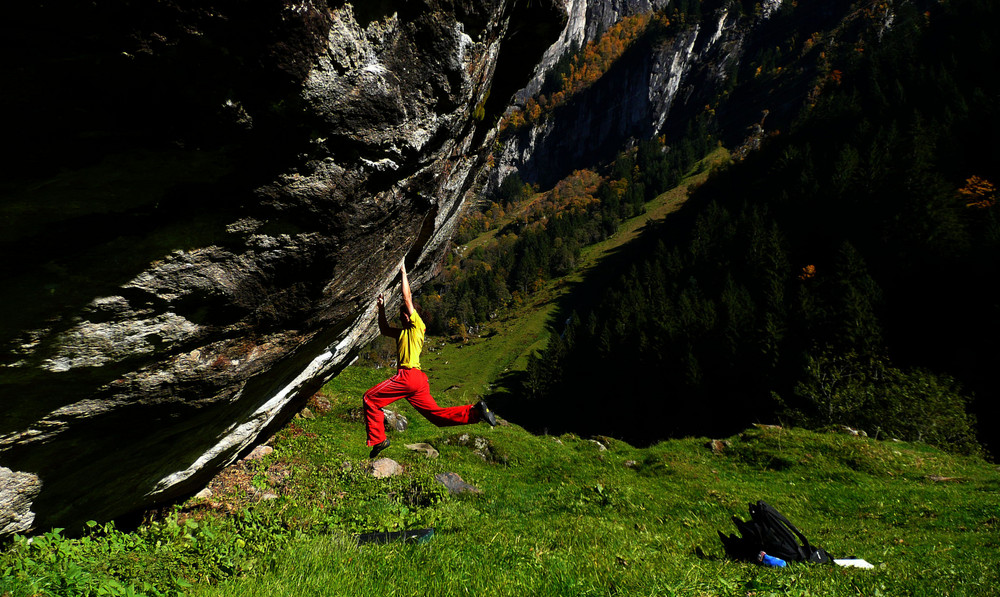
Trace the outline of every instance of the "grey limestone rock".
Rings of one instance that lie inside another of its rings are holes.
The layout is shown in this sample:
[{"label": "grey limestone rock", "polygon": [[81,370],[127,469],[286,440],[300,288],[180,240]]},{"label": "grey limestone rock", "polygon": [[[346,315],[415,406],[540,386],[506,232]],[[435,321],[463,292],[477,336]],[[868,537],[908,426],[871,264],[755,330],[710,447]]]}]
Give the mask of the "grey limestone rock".
[{"label": "grey limestone rock", "polygon": [[434,476],[434,480],[448,488],[448,492],[453,495],[457,495],[461,493],[481,493],[484,491],[473,485],[467,483],[456,473],[439,473]]},{"label": "grey limestone rock", "polygon": [[408,421],[406,417],[395,411],[388,409],[383,409],[384,417],[384,427],[386,431],[391,431],[400,432],[405,431],[408,427]]},{"label": "grey limestone rock", "polygon": [[16,471],[0,466],[0,536],[21,531],[31,527],[35,514],[31,509],[33,501],[41,490],[41,483],[37,475]]},{"label": "grey limestone rock", "polygon": [[456,473],[451,472],[436,474],[434,478],[448,489],[450,493],[455,495],[465,493],[481,494],[482,490],[477,487],[467,483]]},{"label": "grey limestone rock", "polygon": [[[738,3],[687,3],[687,9],[697,7],[697,15],[683,15],[684,6],[664,0],[570,0],[567,4],[567,24],[556,43],[546,50],[529,84],[515,94],[520,105],[542,90],[561,58],[595,40],[616,23],[632,15],[658,9],[671,23],[668,27],[644,34],[598,81],[533,124],[503,133],[502,149],[489,178],[488,188],[496,188],[508,174],[517,172],[522,180],[547,188],[581,167],[593,168],[612,162],[621,150],[653,137],[662,137],[669,148],[682,139],[691,120],[708,110],[717,115],[717,135],[727,146],[736,147],[747,139],[747,128],[759,123],[763,114],[767,114],[767,133],[785,128],[803,104],[816,67],[805,53],[784,69],[782,82],[764,94],[757,92],[737,93],[740,83],[751,77],[760,53],[791,33],[808,38],[812,33],[830,34],[843,44],[857,29],[857,12],[849,2],[833,1],[795,12],[794,18],[787,18],[795,5],[781,0],[763,0],[750,12]],[[892,27],[894,10],[887,11],[882,28]]]}]

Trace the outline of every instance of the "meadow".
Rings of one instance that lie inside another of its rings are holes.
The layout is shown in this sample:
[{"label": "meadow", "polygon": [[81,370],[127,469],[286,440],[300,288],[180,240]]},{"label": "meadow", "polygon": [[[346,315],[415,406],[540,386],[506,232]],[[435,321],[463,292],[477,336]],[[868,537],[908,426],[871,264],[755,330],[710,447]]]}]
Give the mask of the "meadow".
[{"label": "meadow", "polygon": [[[0,595],[689,595],[993,595],[1000,579],[996,557],[1000,475],[996,466],[974,457],[952,455],[918,444],[876,440],[833,430],[827,433],[765,426],[750,428],[713,451],[707,438],[672,439],[641,450],[613,438],[533,435],[514,424],[437,429],[404,404],[397,409],[411,420],[408,430],[390,434],[395,443],[384,455],[401,463],[403,474],[385,479],[372,478],[358,414],[358,395],[387,374],[385,369],[351,368],[324,389],[312,408],[314,418],[299,419],[275,436],[271,455],[234,465],[209,499],[195,498],[132,533],[97,524],[84,538],[70,539],[50,533],[31,542],[21,538],[2,553]],[[773,569],[726,558],[716,532],[736,532],[730,517],[747,518],[747,504],[762,498],[788,516],[813,542],[837,557],[857,556],[875,565],[871,570],[799,563]],[[357,533],[433,527],[435,533],[424,543],[357,544]],[[433,476],[453,472],[482,492],[450,495]],[[432,444],[441,455],[432,459],[403,445],[421,442]],[[442,403],[461,403],[463,397],[443,392]]]}]

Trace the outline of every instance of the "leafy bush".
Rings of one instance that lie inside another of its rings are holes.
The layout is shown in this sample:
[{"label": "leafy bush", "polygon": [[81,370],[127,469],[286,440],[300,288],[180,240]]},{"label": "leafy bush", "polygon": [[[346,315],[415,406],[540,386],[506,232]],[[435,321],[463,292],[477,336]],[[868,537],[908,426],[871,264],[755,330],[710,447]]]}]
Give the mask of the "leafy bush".
[{"label": "leafy bush", "polygon": [[206,516],[199,520],[176,511],[161,520],[142,527],[136,532],[122,532],[112,522],[102,526],[91,520],[83,537],[73,538],[63,535],[63,529],[56,529],[32,538],[17,536],[0,557],[0,595],[15,597],[32,595],[87,596],[93,595],[166,597],[183,595],[194,581],[216,581],[253,570],[261,560],[294,536],[280,517],[267,516],[253,509],[245,509],[225,518]]},{"label": "leafy bush", "polygon": [[876,437],[889,437],[912,441],[919,441],[966,454],[980,452],[973,429],[975,418],[967,412],[968,401],[952,378],[920,369],[906,371],[890,366],[884,359],[872,357],[864,358],[853,353],[835,354],[826,352],[816,357],[809,356],[805,379],[796,386],[795,393],[802,405],[799,409],[788,412],[792,421],[813,427],[832,425],[846,425],[859,428]]},{"label": "leafy bush", "polygon": [[61,528],[54,529],[42,535],[31,538],[16,536],[13,543],[0,560],[2,575],[0,582],[0,593],[14,597],[25,595],[89,596],[94,595],[123,596],[156,596],[177,595],[187,583],[181,579],[169,578],[164,586],[173,588],[162,589],[146,580],[134,579],[134,583],[123,581],[106,570],[108,560],[120,557],[135,545],[135,537],[115,532],[112,527],[97,528],[96,522],[89,522],[89,527],[105,537],[102,541],[90,538],[72,539],[63,536]]}]

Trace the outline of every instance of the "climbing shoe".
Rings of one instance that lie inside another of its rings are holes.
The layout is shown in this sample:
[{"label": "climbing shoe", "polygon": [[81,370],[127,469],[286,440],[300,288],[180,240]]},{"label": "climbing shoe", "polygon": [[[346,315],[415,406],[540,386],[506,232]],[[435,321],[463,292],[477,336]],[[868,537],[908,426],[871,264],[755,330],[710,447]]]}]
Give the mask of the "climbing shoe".
[{"label": "climbing shoe", "polygon": [[493,412],[488,407],[485,401],[481,400],[474,405],[480,415],[480,420],[487,422],[491,427],[495,427],[497,424],[496,418]]},{"label": "climbing shoe", "polygon": [[381,442],[377,444],[373,445],[370,453],[369,458],[373,459],[377,457],[382,451],[389,447],[391,443],[388,437]]}]

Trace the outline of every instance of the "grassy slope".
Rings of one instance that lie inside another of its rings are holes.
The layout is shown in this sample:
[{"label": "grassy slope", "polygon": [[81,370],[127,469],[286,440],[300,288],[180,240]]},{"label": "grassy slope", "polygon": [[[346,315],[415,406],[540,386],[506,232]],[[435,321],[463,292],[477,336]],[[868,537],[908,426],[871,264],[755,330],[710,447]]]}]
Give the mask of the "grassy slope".
[{"label": "grassy slope", "polygon": [[[204,592],[223,595],[838,595],[990,595],[1000,578],[996,562],[999,473],[981,460],[950,456],[922,446],[795,430],[749,429],[720,455],[705,447],[705,438],[669,441],[643,450],[606,438],[607,451],[587,438],[534,436],[515,426],[438,429],[417,418],[387,454],[406,466],[406,481],[385,482],[371,494],[373,482],[339,472],[345,461],[358,468],[364,463],[360,424],[343,419],[356,406],[358,394],[381,376],[378,371],[356,370],[327,387],[335,407],[327,416],[297,424],[316,438],[286,434],[277,442],[277,459],[295,457],[298,490],[336,513],[333,530],[309,533],[275,555],[266,571]],[[878,565],[874,571],[800,565],[781,571],[725,560],[715,531],[733,531],[730,515],[746,516],[746,503],[762,498],[779,507],[816,543],[837,556],[856,555]],[[399,503],[408,483],[418,483],[450,470],[482,489],[483,494],[441,498],[425,507],[408,510]],[[437,534],[424,545],[355,546],[347,539],[350,531],[435,526]],[[458,431],[485,438],[507,463],[485,462],[466,447],[444,442]],[[402,448],[404,442],[431,442],[442,454],[434,461]],[[695,555],[700,546],[708,557]]]},{"label": "grassy slope", "polygon": [[[266,575],[224,585],[218,594],[489,595],[810,595],[995,594],[1000,575],[993,556],[997,543],[999,473],[993,466],[978,460],[953,457],[922,446],[795,430],[753,429],[738,437],[724,454],[712,454],[702,438],[665,442],[643,450],[606,438],[607,451],[587,438],[535,436],[516,426],[437,429],[403,403],[396,403],[412,424],[386,454],[404,464],[409,479],[425,480],[440,472],[455,471],[484,494],[442,498],[440,502],[402,514],[392,499],[353,503],[345,497],[338,531],[306,537],[278,556]],[[486,392],[502,371],[519,366],[528,352],[544,343],[544,326],[567,281],[554,283],[518,318],[497,323],[498,334],[459,345],[438,342],[425,359],[435,396],[445,405],[465,403]],[[789,570],[765,569],[724,559],[715,530],[732,531],[731,515],[747,516],[746,503],[764,498],[788,515],[812,540],[837,556],[857,555],[879,565],[872,571],[798,565]],[[303,475],[365,461],[361,424],[345,422],[364,389],[384,378],[388,372],[353,368],[325,388],[335,405],[330,415],[300,424],[323,440],[278,445],[278,453],[301,455]],[[425,545],[354,546],[343,531],[434,526],[438,533]],[[629,222],[618,236],[584,252],[584,269],[633,236],[647,220],[677,208],[685,195],[678,190],[653,202],[647,215]],[[466,447],[444,442],[462,432],[485,438],[507,463],[486,462]],[[407,442],[430,442],[442,452],[432,461],[402,447]],[[360,489],[342,475],[327,489],[353,495]],[[700,545],[708,558],[695,556]]]}]

